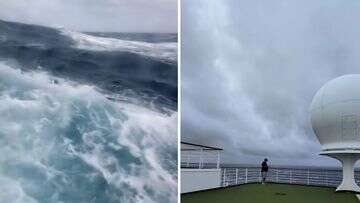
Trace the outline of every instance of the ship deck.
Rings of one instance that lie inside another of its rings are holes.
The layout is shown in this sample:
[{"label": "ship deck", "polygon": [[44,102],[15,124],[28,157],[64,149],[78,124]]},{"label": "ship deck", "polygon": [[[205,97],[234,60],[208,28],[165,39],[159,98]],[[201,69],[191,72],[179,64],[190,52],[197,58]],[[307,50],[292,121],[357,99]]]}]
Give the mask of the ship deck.
[{"label": "ship deck", "polygon": [[335,188],[296,185],[280,184],[267,184],[263,185],[259,184],[245,184],[245,185],[198,192],[190,193],[181,195],[181,203],[218,203],[222,202],[231,203],[239,202],[244,203],[320,203],[359,203],[358,198],[352,193],[335,193]]}]

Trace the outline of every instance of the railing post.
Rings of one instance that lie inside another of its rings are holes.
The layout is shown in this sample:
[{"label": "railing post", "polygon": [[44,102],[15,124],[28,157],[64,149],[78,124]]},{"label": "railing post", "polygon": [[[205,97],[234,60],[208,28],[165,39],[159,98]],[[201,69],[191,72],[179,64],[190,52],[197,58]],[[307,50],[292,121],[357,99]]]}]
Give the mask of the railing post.
[{"label": "railing post", "polygon": [[245,183],[248,183],[248,168],[246,168],[245,171]]},{"label": "railing post", "polygon": [[262,181],[261,170],[260,172],[259,170],[259,179],[258,179],[261,184]]},{"label": "railing post", "polygon": [[307,185],[311,184],[310,183],[310,170],[308,168],[307,175]]},{"label": "railing post", "polygon": [[187,167],[189,167],[190,161],[191,152],[189,152],[187,158]]},{"label": "railing post", "polygon": [[224,172],[223,175],[224,173],[223,178],[223,186],[226,186],[226,168],[224,168]]},{"label": "railing post", "polygon": [[292,170],[290,168],[290,181],[289,179],[291,185],[292,181]]},{"label": "railing post", "polygon": [[238,183],[238,168],[236,168],[236,181],[235,182],[237,186]]},{"label": "railing post", "polygon": [[220,164],[220,153],[221,152],[217,151],[217,170],[219,168]]},{"label": "railing post", "polygon": [[276,183],[280,182],[279,181],[279,176],[278,175],[279,171],[280,170],[276,169]]},{"label": "railing post", "polygon": [[201,147],[200,152],[200,156],[199,165],[199,169],[203,168],[202,167],[202,160],[203,150]]},{"label": "railing post", "polygon": [[326,171],[325,170],[325,175],[324,180],[326,187],[328,184],[327,178],[328,179],[327,177],[328,175],[327,176],[328,172]]},{"label": "railing post", "polygon": [[225,170],[226,169],[222,170],[222,174],[221,179],[222,185],[224,188],[224,178],[225,174]]}]

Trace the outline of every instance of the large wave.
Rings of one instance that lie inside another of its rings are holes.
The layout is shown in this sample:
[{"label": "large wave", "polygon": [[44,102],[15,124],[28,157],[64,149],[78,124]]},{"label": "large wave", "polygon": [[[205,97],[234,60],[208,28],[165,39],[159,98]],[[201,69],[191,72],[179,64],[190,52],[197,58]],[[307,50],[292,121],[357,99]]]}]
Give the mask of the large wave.
[{"label": "large wave", "polygon": [[135,101],[141,101],[143,106],[150,106],[154,103],[157,109],[169,108],[173,110],[177,109],[177,75],[176,52],[176,35],[172,34],[95,33],[89,34],[45,27],[0,21],[0,60],[11,60],[18,64],[21,69],[26,70],[42,69],[50,74],[98,87],[112,95],[111,98],[119,98],[134,101],[133,98],[142,98]]},{"label": "large wave", "polygon": [[57,77],[52,76],[42,71],[29,71],[24,72],[2,62],[0,68],[0,154],[0,202],[175,202],[177,197],[176,157],[177,113],[164,114],[136,105],[126,102],[113,102],[97,91],[95,87],[76,83]]},{"label": "large wave", "polygon": [[173,42],[152,43],[139,41],[124,40],[120,39],[105,37],[95,36],[73,31],[62,29],[63,34],[70,37],[74,40],[76,48],[81,49],[99,51],[125,51],[163,60],[163,61],[172,63],[176,63],[177,59],[177,43]]},{"label": "large wave", "polygon": [[175,202],[177,198],[177,85],[176,42],[176,34],[81,33],[33,25],[0,21],[0,154],[0,202],[40,202],[53,203],[124,202]]}]

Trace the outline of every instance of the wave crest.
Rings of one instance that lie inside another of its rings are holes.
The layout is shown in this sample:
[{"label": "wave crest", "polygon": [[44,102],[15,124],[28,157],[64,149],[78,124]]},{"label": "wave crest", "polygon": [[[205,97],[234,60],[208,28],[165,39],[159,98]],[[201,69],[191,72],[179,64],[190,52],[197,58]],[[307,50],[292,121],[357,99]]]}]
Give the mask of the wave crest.
[{"label": "wave crest", "polygon": [[153,58],[159,59],[165,62],[169,62],[174,63],[177,61],[177,43],[170,42],[154,43],[135,41],[124,40],[112,38],[95,36],[73,31],[62,29],[61,31],[63,35],[69,36],[75,43],[75,48],[96,51],[123,51],[137,54]]}]

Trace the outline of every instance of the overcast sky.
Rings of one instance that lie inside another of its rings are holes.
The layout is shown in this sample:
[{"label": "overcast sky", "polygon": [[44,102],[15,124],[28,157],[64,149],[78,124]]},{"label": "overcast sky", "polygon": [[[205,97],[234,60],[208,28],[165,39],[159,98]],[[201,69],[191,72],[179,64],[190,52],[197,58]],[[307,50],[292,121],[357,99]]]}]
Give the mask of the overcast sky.
[{"label": "overcast sky", "polygon": [[177,33],[177,0],[0,0],[0,19],[5,20],[44,25],[49,26],[64,27],[75,30],[82,31],[107,31],[130,32],[166,32]]},{"label": "overcast sky", "polygon": [[291,1],[226,0],[220,1],[198,0],[182,0],[182,9],[182,140],[203,144],[224,147],[224,161],[246,164],[258,163],[267,156],[272,164],[325,165],[340,165],[335,160],[318,156],[320,146],[313,133],[310,123],[309,106],[316,91],[326,82],[338,76],[351,73],[360,73],[360,27],[358,21],[360,17],[360,1],[344,1],[340,0],[322,1]]}]

